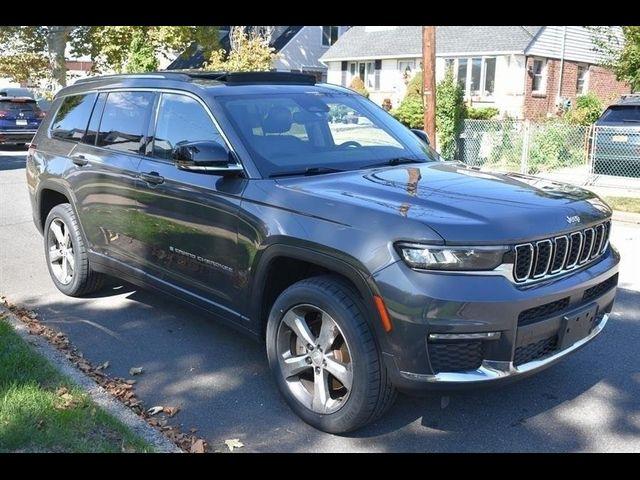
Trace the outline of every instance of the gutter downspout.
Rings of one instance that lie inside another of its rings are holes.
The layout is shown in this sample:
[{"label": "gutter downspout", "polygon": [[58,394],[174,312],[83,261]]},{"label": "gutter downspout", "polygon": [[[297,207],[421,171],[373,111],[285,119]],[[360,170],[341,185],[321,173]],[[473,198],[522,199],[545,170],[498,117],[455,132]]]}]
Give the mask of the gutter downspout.
[{"label": "gutter downspout", "polygon": [[566,42],[567,26],[563,26],[563,36],[561,49],[560,64],[560,72],[558,84],[558,90],[556,100],[556,106],[560,108],[560,100],[562,97],[561,92],[563,80],[564,61],[565,53]]}]

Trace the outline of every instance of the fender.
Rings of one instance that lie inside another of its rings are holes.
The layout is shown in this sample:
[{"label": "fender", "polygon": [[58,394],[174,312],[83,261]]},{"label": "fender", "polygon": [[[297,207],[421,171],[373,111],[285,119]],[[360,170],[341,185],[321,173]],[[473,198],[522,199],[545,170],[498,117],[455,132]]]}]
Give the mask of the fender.
[{"label": "fender", "polygon": [[363,303],[367,310],[366,320],[374,331],[374,337],[379,344],[383,344],[386,336],[373,301],[373,295],[380,295],[379,290],[372,277],[365,270],[329,254],[317,251],[313,247],[297,246],[286,244],[271,244],[265,249],[257,260],[250,291],[251,306],[250,310],[252,319],[254,319],[256,329],[260,332],[260,323],[265,279],[272,261],[283,256],[315,264],[339,274],[350,280],[359,292],[363,299]]},{"label": "fender", "polygon": [[76,198],[72,191],[65,182],[52,178],[48,178],[40,181],[38,185],[35,197],[38,214],[36,226],[42,235],[45,223],[41,221],[40,213],[42,208],[41,201],[41,195],[43,190],[50,190],[55,191],[67,197],[78,221],[85,245],[87,245],[84,229],[76,208]]}]

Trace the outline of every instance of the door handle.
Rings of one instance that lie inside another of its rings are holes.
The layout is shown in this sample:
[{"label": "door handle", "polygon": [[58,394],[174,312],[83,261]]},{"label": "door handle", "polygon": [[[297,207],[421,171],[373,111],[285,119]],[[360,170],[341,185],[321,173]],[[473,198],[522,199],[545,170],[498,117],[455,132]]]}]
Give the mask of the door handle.
[{"label": "door handle", "polygon": [[142,173],[139,175],[141,179],[150,184],[155,184],[153,185],[162,184],[164,181],[164,177],[160,176],[157,172],[150,172],[146,173]]},{"label": "door handle", "polygon": [[88,161],[84,155],[80,154],[76,154],[71,157],[72,162],[76,165],[80,167],[84,166],[88,164]]}]

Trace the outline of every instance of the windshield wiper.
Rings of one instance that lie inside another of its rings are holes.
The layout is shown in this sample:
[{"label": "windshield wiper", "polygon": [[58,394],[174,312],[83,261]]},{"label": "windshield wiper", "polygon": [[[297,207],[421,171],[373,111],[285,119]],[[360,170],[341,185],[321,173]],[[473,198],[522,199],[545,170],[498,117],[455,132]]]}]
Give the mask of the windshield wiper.
[{"label": "windshield wiper", "polygon": [[397,157],[385,161],[373,164],[367,165],[361,168],[372,168],[386,166],[394,166],[403,164],[416,163],[425,163],[425,161],[420,159],[405,157]]},{"label": "windshield wiper", "polygon": [[308,176],[322,174],[339,172],[343,172],[344,170],[328,167],[310,167],[302,170],[283,172],[275,173],[268,176],[271,178],[301,175]]}]

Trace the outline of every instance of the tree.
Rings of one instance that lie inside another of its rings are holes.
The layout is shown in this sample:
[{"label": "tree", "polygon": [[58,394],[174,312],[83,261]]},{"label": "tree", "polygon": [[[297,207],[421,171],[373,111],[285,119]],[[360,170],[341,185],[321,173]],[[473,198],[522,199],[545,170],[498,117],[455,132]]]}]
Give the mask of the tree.
[{"label": "tree", "polygon": [[414,75],[407,84],[405,96],[398,108],[389,112],[398,120],[410,128],[415,128],[422,129],[424,125],[424,112],[423,89],[423,76],[421,70]]},{"label": "tree", "polygon": [[[49,76],[53,89],[57,89],[66,85],[65,50],[70,39],[84,34],[80,27],[72,26],[1,26],[0,31],[0,54],[8,57],[12,69],[17,69],[20,64],[24,64],[29,58],[33,59],[40,55],[48,60]],[[81,41],[77,38],[76,41]]]},{"label": "tree", "polygon": [[127,63],[126,70],[129,73],[136,73],[154,71],[158,69],[158,60],[152,47],[148,42],[148,36],[146,31],[142,30],[134,32],[129,50],[129,58]]},{"label": "tree", "polygon": [[49,61],[44,55],[30,52],[26,52],[22,54],[12,54],[0,56],[0,75],[8,77],[14,81],[19,83],[23,83],[40,80],[46,77],[49,65]]},{"label": "tree", "polygon": [[131,49],[134,45],[134,37],[139,36],[144,37],[145,50],[147,54],[152,53],[154,58],[165,55],[170,51],[180,51],[200,45],[205,51],[205,55],[219,48],[218,26],[96,26],[92,27],[85,27],[88,40],[82,44],[74,45],[76,51],[83,54],[90,55],[98,72],[111,69],[118,73],[126,71],[131,54]]},{"label": "tree", "polygon": [[[592,40],[596,46],[596,50],[602,54],[604,58],[602,64],[614,72],[618,80],[627,81],[631,86],[633,91],[640,90],[640,26],[625,26],[619,27],[603,26],[597,27],[589,27],[592,33]],[[620,29],[621,27],[622,41],[620,37]]]},{"label": "tree", "polygon": [[244,26],[233,26],[229,32],[231,48],[229,53],[221,49],[213,51],[210,56],[209,61],[205,66],[205,70],[222,71],[269,71],[272,67],[273,62],[277,57],[274,48],[270,46],[270,38],[272,31],[263,31],[259,28],[248,29]]},{"label": "tree", "polygon": [[461,87],[454,77],[452,69],[448,68],[443,79],[436,85],[436,122],[438,138],[438,143],[441,155],[446,159],[453,159],[456,151],[456,139],[460,129],[465,114],[464,93]]}]

